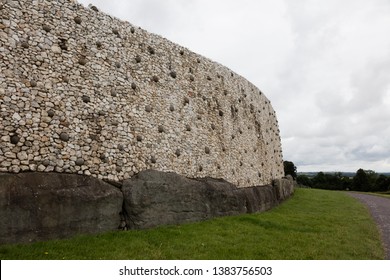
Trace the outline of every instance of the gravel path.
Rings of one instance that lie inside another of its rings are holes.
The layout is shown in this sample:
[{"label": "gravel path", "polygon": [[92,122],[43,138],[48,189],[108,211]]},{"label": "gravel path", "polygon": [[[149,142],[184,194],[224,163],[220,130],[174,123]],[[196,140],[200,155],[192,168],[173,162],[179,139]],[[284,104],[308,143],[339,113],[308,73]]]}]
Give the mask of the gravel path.
[{"label": "gravel path", "polygon": [[384,244],[386,252],[385,258],[389,260],[390,258],[390,199],[376,196],[372,195],[357,193],[347,193],[352,197],[356,198],[368,206],[369,211],[378,225],[381,231]]}]

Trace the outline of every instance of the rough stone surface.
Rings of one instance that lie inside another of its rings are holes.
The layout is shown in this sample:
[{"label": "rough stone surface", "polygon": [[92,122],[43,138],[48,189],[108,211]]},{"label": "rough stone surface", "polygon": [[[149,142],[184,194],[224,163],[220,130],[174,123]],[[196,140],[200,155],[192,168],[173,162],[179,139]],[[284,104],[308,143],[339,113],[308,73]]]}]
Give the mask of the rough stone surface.
[{"label": "rough stone surface", "polygon": [[[173,171],[191,178],[209,177],[226,179],[239,187],[271,184],[272,180],[283,176],[283,163],[278,125],[275,112],[266,96],[250,82],[227,68],[163,38],[92,8],[86,8],[73,0],[41,1],[2,1],[0,24],[0,172],[43,171],[91,175],[98,178],[118,181],[129,178],[140,171],[152,168],[163,171]],[[22,152],[27,153],[27,159],[17,161],[14,157]],[[50,166],[41,165],[42,159],[50,159]],[[78,158],[84,159],[82,165],[75,164]],[[119,143],[125,147],[124,152],[117,149]],[[177,148],[181,151],[180,156],[175,155]],[[159,134],[158,125],[165,129]],[[137,141],[137,135],[142,136],[142,141]],[[210,152],[205,152],[206,142]],[[99,159],[103,153],[106,159]],[[157,161],[151,162],[152,155]],[[117,162],[123,163],[118,169]],[[216,129],[210,129],[212,123]],[[149,104],[152,110],[146,109]]]},{"label": "rough stone surface", "polygon": [[120,216],[123,198],[120,190],[111,185],[95,178],[83,175],[29,172],[31,173],[12,174],[0,173],[0,243],[28,242],[69,237],[79,234],[92,234],[116,230],[120,224]]},{"label": "rough stone surface", "polygon": [[141,172],[134,177],[124,181],[122,189],[124,197],[124,213],[126,213],[126,221],[129,228],[134,229],[141,229],[170,224],[178,224],[205,220],[213,217],[265,211],[277,205],[282,201],[288,198],[293,192],[293,181],[286,179],[278,179],[273,185],[252,187],[248,188],[238,188],[234,185],[222,179],[204,178],[192,179],[181,176],[175,173],[168,173],[151,170],[147,170]]}]

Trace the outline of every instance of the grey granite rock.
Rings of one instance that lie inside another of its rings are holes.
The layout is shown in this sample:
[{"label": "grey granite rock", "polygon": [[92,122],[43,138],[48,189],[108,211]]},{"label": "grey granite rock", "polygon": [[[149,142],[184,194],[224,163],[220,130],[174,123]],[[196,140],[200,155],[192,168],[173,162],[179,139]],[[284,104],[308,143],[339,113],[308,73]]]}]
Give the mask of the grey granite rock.
[{"label": "grey granite rock", "polygon": [[119,189],[98,179],[89,176],[69,174],[28,172],[30,173],[10,174],[0,173],[0,243],[30,242],[44,240],[63,238],[81,234],[92,234],[116,230],[120,224],[120,213],[122,209],[122,194]]}]

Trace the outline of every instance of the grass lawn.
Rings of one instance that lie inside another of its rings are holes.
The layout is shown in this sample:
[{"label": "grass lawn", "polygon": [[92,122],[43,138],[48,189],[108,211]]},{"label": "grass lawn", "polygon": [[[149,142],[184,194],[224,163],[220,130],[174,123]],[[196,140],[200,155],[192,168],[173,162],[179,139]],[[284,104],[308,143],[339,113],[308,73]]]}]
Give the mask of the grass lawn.
[{"label": "grass lawn", "polygon": [[376,192],[374,193],[366,193],[369,194],[374,195],[387,198],[390,198],[390,192]]},{"label": "grass lawn", "polygon": [[177,226],[169,226],[148,230],[129,231],[115,232],[92,236],[81,236],[66,240],[61,240],[22,245],[0,245],[0,259],[147,259],[321,259],[384,259],[384,253],[378,229],[370,217],[365,207],[354,199],[341,192],[310,189],[297,189],[293,197],[278,207],[270,211],[262,213],[220,218],[202,222]]}]

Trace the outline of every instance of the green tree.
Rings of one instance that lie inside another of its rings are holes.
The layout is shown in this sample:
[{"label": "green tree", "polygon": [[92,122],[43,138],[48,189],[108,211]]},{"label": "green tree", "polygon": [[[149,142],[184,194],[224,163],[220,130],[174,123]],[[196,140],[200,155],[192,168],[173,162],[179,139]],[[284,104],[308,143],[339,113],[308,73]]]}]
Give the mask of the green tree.
[{"label": "green tree", "polygon": [[297,183],[300,185],[308,187],[312,187],[312,183],[310,178],[308,176],[304,175],[298,175],[297,178]]},{"label": "green tree", "polygon": [[345,190],[350,188],[350,179],[342,174],[341,172],[330,173],[318,172],[311,180],[313,189],[314,188],[324,189],[331,190]]},{"label": "green tree", "polygon": [[390,177],[388,177],[382,174],[381,176],[380,174],[375,183],[375,191],[385,191],[390,190]]},{"label": "green tree", "polygon": [[357,170],[356,174],[353,179],[352,185],[352,189],[358,191],[368,191],[371,189],[369,177],[367,173],[362,169],[358,169],[360,170]]},{"label": "green tree", "polygon": [[285,176],[290,175],[294,178],[294,181],[297,177],[297,169],[293,162],[289,161],[285,161],[283,162],[284,166],[284,170]]}]

